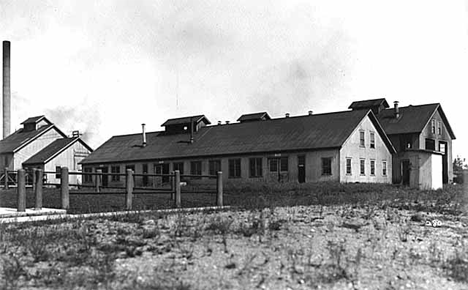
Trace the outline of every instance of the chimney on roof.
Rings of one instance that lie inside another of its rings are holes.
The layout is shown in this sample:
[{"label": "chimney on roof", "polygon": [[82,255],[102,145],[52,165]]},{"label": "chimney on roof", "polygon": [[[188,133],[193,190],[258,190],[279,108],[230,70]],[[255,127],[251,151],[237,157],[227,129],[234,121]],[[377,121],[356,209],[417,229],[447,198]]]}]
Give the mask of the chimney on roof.
[{"label": "chimney on roof", "polygon": [[399,106],[399,102],[398,101],[394,101],[394,116],[395,118],[399,118],[400,114]]},{"label": "chimney on roof", "polygon": [[142,143],[142,147],[145,147],[147,144],[146,138],[145,123],[142,123],[142,139],[143,137]]},{"label": "chimney on roof", "polygon": [[230,124],[230,121],[225,121],[226,124]]},{"label": "chimney on roof", "polygon": [[285,115],[285,118],[289,118],[290,116],[289,112],[288,114],[287,112]]},{"label": "chimney on roof", "polygon": [[81,135],[80,134],[79,130],[76,130],[72,131],[72,136],[73,138],[77,138]]},{"label": "chimney on roof", "polygon": [[308,113],[309,117],[311,115],[313,115],[313,111],[311,110],[309,110]]},{"label": "chimney on roof", "polygon": [[10,134],[11,124],[10,126],[11,118],[11,99],[10,76],[10,41],[3,41],[3,138],[5,138]]}]

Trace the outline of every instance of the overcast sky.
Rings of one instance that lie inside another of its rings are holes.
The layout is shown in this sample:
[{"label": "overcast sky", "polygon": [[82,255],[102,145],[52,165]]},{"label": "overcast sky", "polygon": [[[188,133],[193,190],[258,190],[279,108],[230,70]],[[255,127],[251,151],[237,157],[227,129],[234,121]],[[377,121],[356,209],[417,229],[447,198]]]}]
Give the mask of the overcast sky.
[{"label": "overcast sky", "polygon": [[287,112],[293,116],[306,114],[310,110],[319,113],[346,110],[352,101],[385,97],[391,106],[397,99],[401,106],[440,102],[458,139],[454,143],[454,154],[468,158],[467,114],[468,80],[468,1],[394,1],[336,1],[324,0],[290,1],[152,0],[112,1],[58,0],[42,1],[20,0],[0,0],[0,40],[11,40],[12,131],[21,127],[20,123],[30,116],[45,115],[67,134],[76,129],[84,133],[84,138],[94,149],[114,135],[141,132],[141,123],[146,123],[149,131],[161,130],[160,125],[169,118],[199,114],[205,114],[214,125],[218,120],[234,122],[242,113],[266,111],[273,117],[281,117]]}]

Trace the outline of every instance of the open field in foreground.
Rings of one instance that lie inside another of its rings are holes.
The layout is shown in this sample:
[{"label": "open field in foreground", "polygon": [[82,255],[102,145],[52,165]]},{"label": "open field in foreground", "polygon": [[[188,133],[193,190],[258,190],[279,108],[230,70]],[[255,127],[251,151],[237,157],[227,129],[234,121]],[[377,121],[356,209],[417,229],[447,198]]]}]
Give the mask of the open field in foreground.
[{"label": "open field in foreground", "polygon": [[[420,192],[416,200],[410,191],[406,200],[370,199],[364,202],[351,202],[344,194],[329,192],[330,196],[334,194],[336,205],[321,199],[323,204],[277,206],[279,199],[264,192],[248,199],[242,209],[219,212],[182,213],[176,214],[142,213],[104,218],[69,220],[22,224],[0,224],[0,288],[21,289],[425,289],[468,289],[468,220],[462,210],[464,190],[459,187],[442,191]],[[304,200],[316,200],[301,192]]]}]

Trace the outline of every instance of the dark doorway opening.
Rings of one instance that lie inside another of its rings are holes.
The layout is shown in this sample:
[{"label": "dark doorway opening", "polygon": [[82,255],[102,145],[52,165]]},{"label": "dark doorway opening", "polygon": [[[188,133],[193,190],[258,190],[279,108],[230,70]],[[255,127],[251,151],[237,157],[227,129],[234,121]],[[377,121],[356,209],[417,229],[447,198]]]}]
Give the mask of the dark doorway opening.
[{"label": "dark doorway opening", "polygon": [[405,185],[409,186],[410,184],[410,172],[411,170],[410,165],[410,161],[408,160],[402,160],[402,184]]},{"label": "dark doorway opening", "polygon": [[304,183],[305,181],[306,172],[305,161],[305,155],[299,155],[298,158],[298,182],[300,183]]},{"label": "dark doorway opening", "polygon": [[101,174],[102,181],[102,185],[103,187],[107,187],[108,185],[108,181],[109,175],[107,175],[108,171],[108,167],[103,167],[101,168],[100,168],[103,174],[102,176]]},{"label": "dark doorway opening", "polygon": [[442,160],[442,165],[443,183],[446,184],[448,183],[448,158],[447,154],[448,150],[448,146],[447,142],[445,142],[439,141],[439,151],[443,153]]}]

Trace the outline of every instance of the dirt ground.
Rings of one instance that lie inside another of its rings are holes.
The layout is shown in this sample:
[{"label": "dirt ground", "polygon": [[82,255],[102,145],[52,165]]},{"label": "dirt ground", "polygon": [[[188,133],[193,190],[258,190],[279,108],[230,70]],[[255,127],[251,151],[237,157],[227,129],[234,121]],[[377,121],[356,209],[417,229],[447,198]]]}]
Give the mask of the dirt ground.
[{"label": "dirt ground", "polygon": [[[36,225],[25,227],[10,225],[1,228],[0,267],[0,285],[5,288],[38,289],[293,289],[468,289],[468,227],[466,217],[402,210],[388,207],[318,206],[298,206],[248,211],[233,211],[167,215],[149,214],[101,219],[65,221],[59,224]],[[33,238],[35,243],[26,242]]]}]

